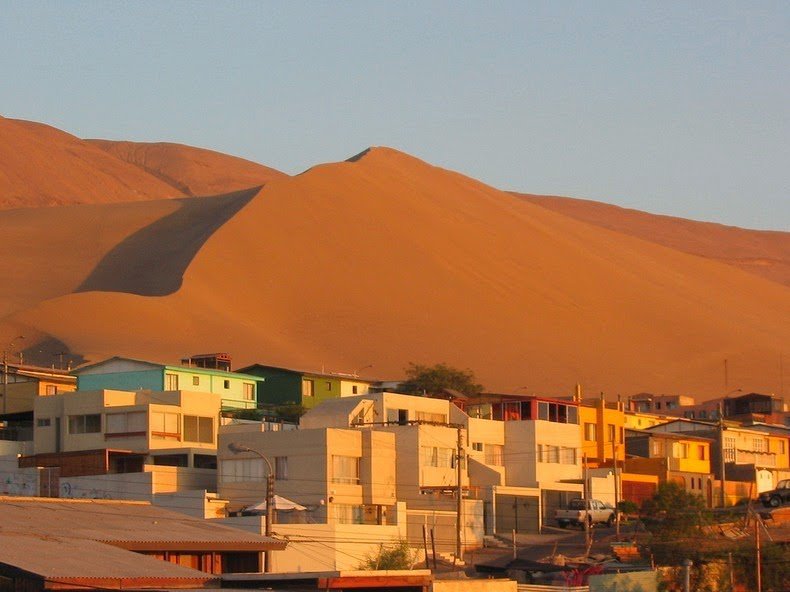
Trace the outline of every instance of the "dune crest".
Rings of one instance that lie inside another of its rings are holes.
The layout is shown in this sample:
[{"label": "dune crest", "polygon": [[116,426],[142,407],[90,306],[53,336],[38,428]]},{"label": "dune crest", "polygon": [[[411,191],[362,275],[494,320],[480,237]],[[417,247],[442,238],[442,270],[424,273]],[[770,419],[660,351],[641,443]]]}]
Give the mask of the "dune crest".
[{"label": "dune crest", "polygon": [[0,208],[36,207],[85,203],[105,203],[159,199],[183,196],[183,193],[145,172],[72,135],[43,124],[0,117]]},{"label": "dune crest", "polygon": [[263,185],[275,179],[287,177],[284,173],[251,161],[206,149],[165,142],[150,143],[102,140],[87,140],[87,141],[124,161],[139,167],[143,170],[170,185],[186,196],[202,196],[222,194]]},{"label": "dune crest", "polygon": [[585,222],[657,243],[688,253],[723,262],[790,287],[790,232],[760,231],[648,213],[593,201],[573,198],[527,194],[512,192],[517,196],[530,202]]}]

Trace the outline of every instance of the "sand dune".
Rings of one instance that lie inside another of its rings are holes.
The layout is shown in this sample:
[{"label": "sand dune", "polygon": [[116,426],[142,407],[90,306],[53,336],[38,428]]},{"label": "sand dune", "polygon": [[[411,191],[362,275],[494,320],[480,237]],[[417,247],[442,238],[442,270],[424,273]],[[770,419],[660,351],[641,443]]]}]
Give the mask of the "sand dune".
[{"label": "sand dune", "polygon": [[[486,387],[509,391],[566,394],[580,381],[589,393],[681,392],[704,397],[723,393],[723,360],[728,359],[730,385],[768,392],[780,391],[779,357],[790,336],[790,289],[722,263],[582,222],[390,149],[377,148],[352,161],[318,166],[298,176],[271,181],[217,229],[189,239],[199,247],[178,265],[152,265],[149,249],[158,239],[136,240],[133,233],[163,225],[164,211],[144,226],[124,230],[123,268],[134,268],[134,284],[147,286],[134,295],[129,284],[110,285],[114,272],[92,287],[126,290],[53,294],[6,318],[16,329],[49,334],[92,359],[118,354],[172,361],[195,351],[230,350],[240,364],[256,361],[314,369],[351,371],[373,363],[372,375],[397,379],[408,362],[445,362],[473,369]],[[184,270],[179,290],[169,294],[179,270]],[[63,222],[75,210],[64,209]],[[72,289],[93,272],[87,271]]]},{"label": "sand dune", "polygon": [[43,124],[0,117],[0,208],[36,207],[82,203],[107,203],[158,199],[183,196],[184,194],[137,167],[119,159],[99,148],[64,132]]},{"label": "sand dune", "polygon": [[513,193],[523,199],[582,221],[654,242],[688,253],[724,262],[790,287],[790,232],[761,231],[653,214],[588,200],[551,196]]},{"label": "sand dune", "polygon": [[147,143],[101,140],[86,140],[90,143],[125,161],[135,165],[175,188],[184,195],[195,196],[216,195],[263,185],[272,180],[286,175],[282,172],[244,159],[204,149],[172,143]]}]

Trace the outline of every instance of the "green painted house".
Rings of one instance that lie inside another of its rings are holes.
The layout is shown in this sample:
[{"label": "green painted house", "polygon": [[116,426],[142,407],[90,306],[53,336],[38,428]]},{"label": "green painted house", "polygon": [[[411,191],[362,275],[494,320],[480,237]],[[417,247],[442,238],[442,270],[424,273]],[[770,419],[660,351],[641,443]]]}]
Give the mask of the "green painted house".
[{"label": "green painted house", "polygon": [[107,360],[76,369],[71,373],[77,376],[77,391],[111,390],[136,391],[140,390],[208,392],[221,395],[222,409],[253,409],[257,407],[257,385],[262,381],[260,377],[217,369],[191,366],[169,365],[120,357],[114,357]]},{"label": "green painted house", "polygon": [[311,409],[324,400],[347,396],[367,394],[371,386],[379,381],[366,380],[354,375],[346,374],[316,373],[259,364],[255,364],[239,369],[239,372],[258,377],[257,391],[259,404],[271,404],[275,405],[298,404]]}]

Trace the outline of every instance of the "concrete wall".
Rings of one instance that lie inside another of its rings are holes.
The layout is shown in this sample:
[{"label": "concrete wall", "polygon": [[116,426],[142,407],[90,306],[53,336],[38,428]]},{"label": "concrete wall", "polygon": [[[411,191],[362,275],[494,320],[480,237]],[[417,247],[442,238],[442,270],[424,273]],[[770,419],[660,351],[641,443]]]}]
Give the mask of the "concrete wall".
[{"label": "concrete wall", "polygon": [[152,501],[156,494],[171,493],[188,490],[216,490],[216,478],[215,471],[207,469],[194,469],[178,467],[144,465],[142,473],[122,473],[77,477],[60,477],[59,482],[60,497],[74,498],[141,500]]},{"label": "concrete wall", "polygon": [[[395,543],[405,537],[405,526],[386,525],[318,524],[275,524],[272,531],[275,536],[288,539],[288,545],[284,551],[273,552],[271,556],[273,572],[329,571],[358,569],[368,555],[377,555],[381,544]],[[218,520],[219,523],[263,535],[265,531],[265,518],[258,516],[244,516]]]},{"label": "concrete wall", "polygon": [[11,455],[0,457],[0,495],[39,496],[40,487],[41,471],[37,468],[19,468],[16,453]]},{"label": "concrete wall", "polygon": [[499,579],[483,580],[479,579],[469,580],[451,580],[436,580],[432,583],[431,590],[434,592],[517,592],[518,588],[518,584],[515,580],[503,579]]},{"label": "concrete wall", "polygon": [[[457,514],[455,510],[445,510],[415,509],[407,507],[406,511],[407,529],[407,539],[412,547],[423,548],[423,525],[428,529],[428,544],[431,548],[430,530],[433,529],[433,539],[438,553],[454,553],[457,545]],[[483,500],[464,500],[462,508],[462,549],[473,549],[482,547],[484,531],[483,518]]]}]

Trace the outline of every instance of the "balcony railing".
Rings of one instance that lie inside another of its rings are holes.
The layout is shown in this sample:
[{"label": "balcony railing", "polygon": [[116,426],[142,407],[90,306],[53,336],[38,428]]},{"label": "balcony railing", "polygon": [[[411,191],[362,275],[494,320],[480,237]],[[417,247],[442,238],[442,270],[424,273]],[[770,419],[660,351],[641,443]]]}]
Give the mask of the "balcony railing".
[{"label": "balcony railing", "polygon": [[775,453],[748,450],[734,449],[724,449],[724,458],[725,462],[739,464],[752,464],[759,467],[768,467],[772,468],[777,466],[777,459]]}]

